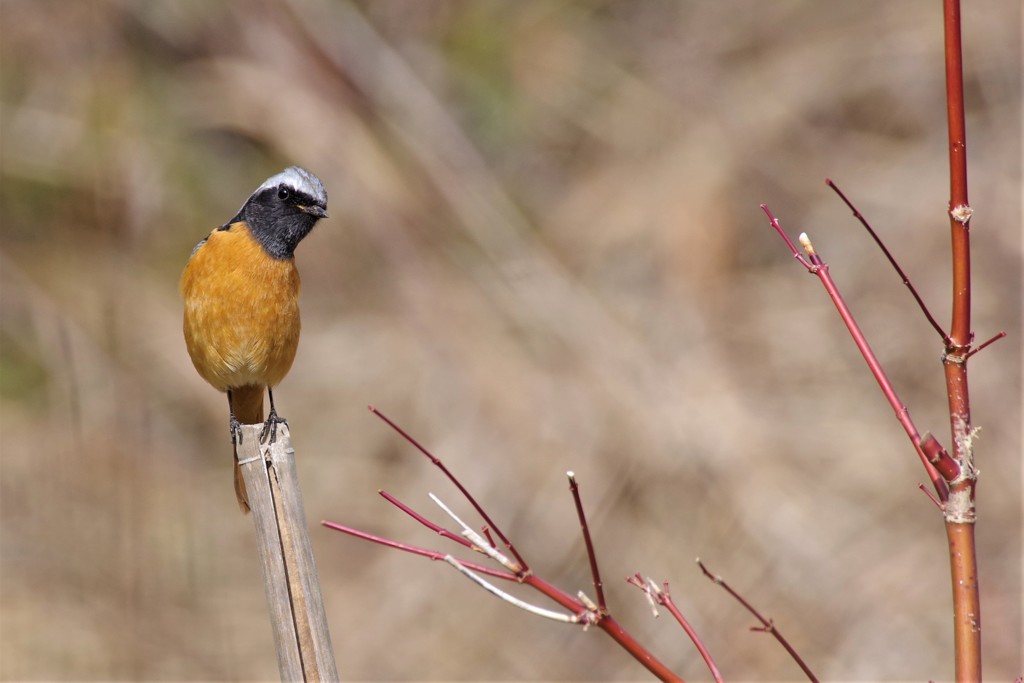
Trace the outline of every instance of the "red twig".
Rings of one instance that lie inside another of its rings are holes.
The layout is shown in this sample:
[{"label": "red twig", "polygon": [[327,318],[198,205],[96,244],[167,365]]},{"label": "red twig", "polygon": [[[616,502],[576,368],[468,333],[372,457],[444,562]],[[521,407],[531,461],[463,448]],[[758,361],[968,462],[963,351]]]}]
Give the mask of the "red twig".
[{"label": "red twig", "polygon": [[780,224],[765,204],[761,204],[759,208],[768,216],[771,225],[785,242],[789,248],[794,258],[798,260],[809,272],[814,273],[815,267],[806,260],[791,240],[786,232],[782,229]]},{"label": "red twig", "polygon": [[509,551],[516,559],[521,568],[521,574],[529,574],[529,567],[512,544],[501,530],[488,516],[484,510],[457,478],[453,476],[441,460],[435,456],[404,430],[373,406],[369,406],[369,410],[386,423],[428,458],[435,466],[439,468],[456,487],[484,520],[492,531],[498,536]]},{"label": "red twig", "polygon": [[944,344],[949,344],[950,338],[933,316],[906,274],[892,255],[884,243],[861,213],[836,184],[830,179],[826,177],[826,184],[836,193],[871,236],[902,280],[903,284],[907,287],[928,321],[940,336]]},{"label": "red twig", "polygon": [[[883,393],[895,412],[897,419],[904,428],[937,492],[939,499],[945,501],[948,496],[948,486],[942,475],[931,462],[920,446],[921,437],[910,416],[909,411],[898,395],[832,278],[829,271],[829,267],[816,252],[809,239],[802,233],[801,241],[811,261],[802,261],[810,272],[818,277],[835,306]],[[784,238],[791,249],[795,248],[767,206],[760,206],[770,220],[772,226]]]},{"label": "red twig", "polygon": [[[999,334],[972,352],[970,223],[974,211],[969,204],[960,4],[959,0],[943,0],[946,92],[950,178],[950,197],[948,209],[952,251],[952,319],[948,334],[942,337],[945,349],[942,359],[945,376],[953,445],[952,456],[928,434],[926,439],[918,436],[906,408],[898,399],[828,274],[828,266],[815,256],[808,240],[802,239],[811,261],[800,260],[809,271],[818,275],[847,325],[873,373],[908,434],[938,494],[937,502],[944,515],[951,566],[954,621],[954,652],[957,681],[981,681],[981,615],[974,530],[976,519],[975,492],[977,477],[973,451],[974,433],[971,420],[967,367],[970,356],[1003,336]],[[773,225],[799,259],[795,248],[772,215],[762,204]],[[936,329],[941,330],[915,292],[915,297]],[[908,281],[880,241],[880,246],[909,286]]]},{"label": "red twig", "polygon": [[[509,572],[494,569],[474,562],[459,560],[462,565],[482,574],[510,581],[527,584],[563,607],[575,613],[583,612],[587,609],[580,601],[540,578],[533,576],[523,578]],[[444,560],[446,553],[404,543],[359,530],[351,527],[322,519],[321,524],[326,527],[368,541],[405,552],[438,561]],[[413,516],[421,517],[414,512]]]},{"label": "red twig", "polygon": [[988,340],[974,348],[965,355],[964,359],[965,361],[974,355],[995,342],[1007,336],[1006,331],[1001,331]]},{"label": "red twig", "polygon": [[[571,612],[584,627],[595,625],[605,632],[649,671],[661,680],[683,682],[682,678],[675,674],[629,634],[607,611],[592,545],[575,482],[571,477],[571,482],[587,545],[600,605],[596,611],[579,599],[568,594],[529,571],[525,563],[508,540],[455,476],[442,463],[413,438],[389,419],[371,406],[370,410],[416,447],[440,469],[472,505],[486,522],[484,532],[485,538],[477,538],[480,543],[490,540],[489,529],[496,534],[515,557],[518,563],[512,563],[519,570],[514,573],[497,570],[475,563],[459,560],[457,564],[481,574],[518,582],[531,587]],[[332,522],[322,521],[323,526],[375,543],[435,560],[445,560],[448,554],[399,542]],[[476,548],[475,544],[432,522],[386,492],[380,491],[380,495],[404,512],[443,537],[467,547]],[[505,558],[500,558],[503,563],[509,561]]]},{"label": "red twig", "polygon": [[[637,641],[610,615],[595,615],[596,625],[612,638],[655,676],[664,681],[678,681],[682,683],[683,679],[675,674]],[[509,581],[520,582],[536,590],[564,608],[576,614],[584,613],[589,609],[579,600],[534,574],[523,577],[475,563],[461,560],[461,564],[479,573]],[[378,544],[434,560],[445,560],[445,553],[403,543],[358,530],[347,526],[324,520],[320,523],[326,527]]]},{"label": "red twig", "polygon": [[567,473],[570,488],[579,520],[590,567],[597,600],[598,610],[601,615],[606,615],[608,611],[597,561],[586,517],[579,493],[578,486],[574,473],[570,471]]},{"label": "red twig", "polygon": [[688,635],[707,665],[715,680],[719,683],[724,683],[720,672],[711,655],[696,632],[686,619],[674,602],[670,594],[668,581],[663,584],[663,588],[658,586],[650,578],[645,582],[640,574],[636,573],[631,577],[626,577],[626,582],[637,587],[645,593],[651,603],[657,602],[669,611]]},{"label": "red twig", "polygon": [[378,493],[392,504],[403,512],[441,536],[458,543],[468,548],[472,548],[473,544],[463,537],[451,531],[432,522],[409,507],[390,494],[383,490],[379,490]]},{"label": "red twig", "polygon": [[941,510],[944,508],[943,503],[936,498],[924,485],[919,483],[918,487],[937,507]]},{"label": "red twig", "polygon": [[725,590],[754,616],[761,623],[763,627],[755,627],[751,629],[770,633],[781,644],[803,671],[810,681],[818,683],[818,679],[796,651],[782,635],[771,620],[766,618],[744,598],[732,588],[719,576],[711,573],[699,558],[695,560],[706,577]]},{"label": "red twig", "polygon": [[[413,554],[427,557],[432,560],[443,560],[447,553],[432,550],[392,540],[330,521],[322,520],[321,524],[326,527],[358,538]],[[508,572],[497,570],[476,563],[459,560],[462,564],[480,573],[512,581],[517,581],[518,577]]]}]

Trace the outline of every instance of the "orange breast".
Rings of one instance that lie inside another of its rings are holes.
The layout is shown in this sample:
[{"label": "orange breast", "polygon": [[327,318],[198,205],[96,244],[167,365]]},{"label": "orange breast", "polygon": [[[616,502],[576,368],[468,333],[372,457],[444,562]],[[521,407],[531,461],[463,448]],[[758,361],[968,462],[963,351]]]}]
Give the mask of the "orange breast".
[{"label": "orange breast", "polygon": [[180,288],[185,301],[184,334],[188,351],[197,370],[204,379],[219,390],[250,385],[276,386],[289,371],[295,356],[300,332],[299,300],[300,278],[293,259],[282,260],[270,258],[242,223],[235,223],[227,230],[215,230],[190,258],[182,277]]}]

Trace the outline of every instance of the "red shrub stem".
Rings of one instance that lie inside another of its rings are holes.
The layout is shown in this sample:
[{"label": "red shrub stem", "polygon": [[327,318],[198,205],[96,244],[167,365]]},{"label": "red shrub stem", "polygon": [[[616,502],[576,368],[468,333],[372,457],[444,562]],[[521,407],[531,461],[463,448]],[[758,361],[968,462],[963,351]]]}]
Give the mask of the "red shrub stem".
[{"label": "red shrub stem", "polygon": [[941,511],[944,507],[942,502],[937,499],[933,493],[926,488],[924,484],[919,484],[918,487]]},{"label": "red shrub stem", "polygon": [[955,348],[963,349],[971,343],[970,249],[969,230],[971,212],[968,197],[966,132],[964,106],[960,5],[959,0],[944,0],[944,26],[950,177],[950,222],[952,235],[953,265],[953,298],[954,302],[950,335]]},{"label": "red shrub stem", "polygon": [[881,239],[867,220],[836,184],[830,179],[826,177],[826,184],[838,195],[869,234],[883,253],[912,295],[928,321],[940,336],[944,344],[948,344],[950,339],[931,313],[909,278]]},{"label": "red shrub stem", "polygon": [[601,614],[607,614],[607,607],[598,565],[584,509],[582,504],[578,486],[574,473],[570,471],[567,475],[569,480],[570,488],[579,520],[591,571],[593,583],[595,589],[598,609]]},{"label": "red shrub stem", "polygon": [[967,353],[964,358],[966,360],[990,345],[995,342],[1007,336],[1006,331],[1001,331],[983,343],[977,346]]},{"label": "red shrub stem", "polygon": [[940,499],[945,500],[948,494],[948,487],[942,476],[919,446],[920,435],[910,415],[907,406],[902,402],[856,321],[830,275],[827,264],[821,264],[816,273],[831,298],[868,366],[894,411],[897,419],[903,427],[919,456]]},{"label": "red shrub stem", "polygon": [[664,606],[674,617],[690,638],[705,662],[717,683],[723,683],[724,680],[710,653],[694,629],[678,608],[671,596],[667,580],[657,595],[658,602]]},{"label": "red shrub stem", "polygon": [[[406,552],[412,554],[419,555],[434,560],[443,561],[447,553],[440,552],[392,540],[330,521],[322,520],[321,524],[326,527],[358,538]],[[510,573],[494,569],[475,563],[459,560],[462,564],[480,573],[516,582],[519,578]]]},{"label": "red shrub stem", "polygon": [[[482,586],[488,583],[462,570],[470,568],[473,572],[527,585],[540,592],[575,615],[574,622],[583,624],[584,628],[595,625],[604,631],[635,659],[656,677],[664,681],[683,681],[637,641],[610,616],[607,609],[592,544],[574,476],[570,472],[570,484],[580,517],[599,601],[598,608],[588,606],[589,600],[584,601],[568,594],[529,571],[511,543],[491,520],[489,516],[444,464],[395,423],[371,406],[370,410],[429,458],[455,485],[485,521],[483,536],[479,535],[446,508],[434,495],[430,496],[463,527],[465,532],[476,539],[469,541],[430,521],[388,493],[379,491],[384,498],[417,521],[444,537],[487,554],[497,561],[501,561],[510,571],[497,570],[472,562],[457,560],[448,554],[399,542],[332,522],[322,521],[323,526],[378,544],[434,560],[447,561]],[[496,551],[494,544],[488,544],[491,530],[499,538],[517,559],[518,564],[509,560]],[[487,590],[499,595],[508,595],[488,584]]]},{"label": "red shrub stem", "polygon": [[472,543],[463,537],[440,526],[432,522],[409,507],[390,494],[383,490],[377,492],[389,502],[400,510],[439,535],[448,539],[456,542],[468,548],[472,548]]},{"label": "red shrub stem", "polygon": [[946,502],[949,492],[947,483],[920,446],[921,437],[909,414],[909,410],[899,397],[876,357],[830,274],[828,264],[818,255],[806,233],[801,233],[799,240],[810,260],[805,259],[800,255],[792,241],[781,227],[779,222],[766,205],[762,204],[761,209],[770,220],[771,225],[789,247],[791,251],[810,273],[818,277],[847,327],[857,347],[860,351],[886,398],[895,411],[897,419],[904,428],[938,494],[939,499]]},{"label": "red shrub stem", "polygon": [[523,574],[529,574],[529,567],[512,544],[498,526],[494,524],[483,508],[468,491],[461,482],[451,473],[443,462],[435,456],[419,442],[384,414],[371,405],[368,409],[382,420],[416,448],[444,473],[447,478],[455,485],[465,498],[474,508],[488,526],[516,559],[520,566]]},{"label": "red shrub stem", "polygon": [[742,605],[761,623],[763,627],[753,627],[754,629],[769,633],[779,642],[812,683],[818,683],[818,679],[796,651],[774,625],[771,619],[766,618],[741,595],[719,576],[710,572],[698,557],[696,561],[705,576],[714,583],[720,586]]},{"label": "red shrub stem", "polygon": [[652,655],[641,645],[610,616],[605,616],[597,624],[622,647],[629,652],[639,662],[661,681],[685,683],[683,679],[669,669]]},{"label": "red shrub stem", "polygon": [[971,291],[970,220],[973,213],[968,197],[967,157],[960,5],[959,0],[944,0],[943,4],[950,185],[949,211],[952,253],[952,318],[950,337],[943,359],[953,440],[953,457],[961,467],[962,476],[952,483],[950,495],[944,507],[951,566],[951,582],[953,594],[955,674],[957,681],[981,681],[982,677],[980,601],[974,533],[975,525],[975,489],[977,474],[974,464],[972,427],[966,362],[973,339],[971,328]]}]

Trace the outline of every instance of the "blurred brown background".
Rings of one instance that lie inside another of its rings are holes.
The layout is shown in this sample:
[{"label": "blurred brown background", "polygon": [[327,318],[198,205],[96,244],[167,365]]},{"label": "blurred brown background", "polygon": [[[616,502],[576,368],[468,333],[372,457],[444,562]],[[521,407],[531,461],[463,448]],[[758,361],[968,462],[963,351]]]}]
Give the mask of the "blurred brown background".
[{"label": "blurred brown background", "polygon": [[[376,496],[383,487],[433,517],[428,490],[469,513],[433,468],[365,409],[374,403],[437,452],[500,520],[538,572],[566,590],[589,589],[589,572],[563,473],[576,470],[615,615],[660,657],[693,681],[710,677],[681,632],[620,579],[638,570],[670,585],[730,681],[799,679],[799,671],[739,607],[700,575],[692,560],[699,555],[774,618],[820,676],[832,680],[948,680],[952,674],[947,548],[939,513],[915,487],[926,476],[823,291],[790,257],[757,208],[766,201],[792,232],[809,231],[919,426],[949,440],[939,341],[883,258],[822,180],[833,177],[880,231],[942,323],[949,320],[948,181],[940,5],[935,2],[381,2],[23,1],[2,2],[2,187],[0,350],[2,541],[0,675],[4,679],[271,680],[277,673],[251,525],[234,507],[224,399],[194,374],[181,337],[177,280],[191,247],[271,174],[294,162],[318,173],[330,192],[330,215],[299,248],[305,324],[298,359],[276,397],[290,421],[340,670],[352,680],[639,680],[646,674],[604,635],[539,620],[488,596],[445,566],[359,542],[315,526],[324,517],[423,545],[446,546]],[[1021,673],[1021,91],[1019,3],[979,0],[964,7],[976,331],[980,341],[1005,328],[1011,336],[971,360],[973,413],[980,432],[979,536],[986,674],[994,681]]]}]

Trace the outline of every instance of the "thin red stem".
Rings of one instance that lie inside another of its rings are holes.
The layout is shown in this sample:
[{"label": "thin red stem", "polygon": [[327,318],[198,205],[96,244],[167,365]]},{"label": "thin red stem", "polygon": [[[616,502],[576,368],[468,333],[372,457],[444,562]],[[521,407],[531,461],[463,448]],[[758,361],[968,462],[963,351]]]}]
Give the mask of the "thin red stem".
[{"label": "thin red stem", "polygon": [[[447,553],[440,552],[396,541],[365,532],[343,525],[328,521],[322,519],[321,524],[326,527],[358,538],[406,552],[426,557],[432,560],[443,561]],[[511,573],[493,569],[476,563],[460,560],[461,564],[477,572],[491,576],[517,582],[519,577]]]},{"label": "thin red stem", "polygon": [[668,582],[665,582],[663,592],[659,594],[660,598],[659,602],[668,610],[682,627],[696,647],[707,665],[715,680],[719,683],[723,683],[724,680],[716,664],[696,632],[683,615],[674,602],[670,595]]},{"label": "thin red stem", "polygon": [[943,508],[943,504],[926,488],[924,484],[919,484],[918,487],[941,511]]},{"label": "thin red stem", "polygon": [[599,612],[603,615],[608,613],[607,607],[598,565],[585,513],[574,474],[570,472],[568,476],[571,491],[580,524],[590,566]]},{"label": "thin red stem", "polygon": [[666,608],[673,616],[691,639],[717,683],[724,683],[720,672],[711,655],[698,635],[675,604],[670,594],[668,581],[664,583],[663,589],[659,589],[652,581],[644,581],[641,574],[637,573],[630,577],[626,577],[627,583],[637,587],[645,593],[649,600],[655,601]]},{"label": "thin red stem", "polygon": [[932,483],[940,499],[945,500],[948,495],[948,486],[939,471],[934,467],[920,447],[920,434],[910,416],[908,407],[902,402],[843,298],[830,274],[828,264],[823,264],[817,268],[816,273],[837,309],[862,355],[886,398],[895,412],[897,419],[904,428],[921,460]]},{"label": "thin red stem", "polygon": [[711,573],[698,557],[697,562],[704,575],[714,583],[720,586],[726,591],[753,615],[764,627],[759,629],[772,634],[800,667],[808,678],[814,683],[818,683],[818,679],[796,651],[784,637],[771,620],[766,618],[741,595],[733,589],[719,576]]},{"label": "thin red stem", "polygon": [[[664,681],[676,681],[683,683],[683,679],[675,674],[637,641],[610,616],[606,614],[598,616],[597,626],[610,636],[652,674]],[[564,608],[576,614],[584,613],[588,610],[582,602],[535,575],[519,576],[471,562],[460,560],[462,565],[482,574],[528,585]],[[399,542],[355,529],[347,526],[324,520],[321,525],[349,535],[392,548],[442,562],[447,554],[432,550]]]},{"label": "thin red stem", "polygon": [[[948,484],[920,447],[920,434],[910,416],[908,407],[902,402],[843,298],[830,274],[829,267],[821,258],[807,240],[805,248],[809,252],[810,262],[803,261],[810,272],[818,277],[840,315],[869,368],[894,411],[897,419],[904,428],[941,500],[945,501],[948,496]],[[772,225],[792,249],[796,248],[766,206],[762,204],[762,209],[771,221]]]},{"label": "thin red stem", "polygon": [[458,479],[452,474],[440,459],[435,456],[414,438],[381,412],[372,406],[369,406],[369,410],[386,423],[429,459],[437,467],[442,471],[449,480],[453,483],[491,529],[498,536],[509,551],[515,558],[521,569],[521,573],[529,574],[529,567],[510,541]]},{"label": "thin red stem", "polygon": [[390,494],[383,490],[379,490],[378,493],[396,507],[423,525],[429,528],[437,534],[454,541],[468,548],[472,548],[473,544],[463,537],[451,531],[432,522],[409,507]]},{"label": "thin red stem", "polygon": [[883,253],[902,280],[903,284],[907,287],[928,321],[940,336],[945,345],[949,343],[949,337],[933,316],[914,286],[879,236],[861,213],[836,184],[830,179],[826,177],[826,184],[838,195],[869,234]]},{"label": "thin red stem", "polygon": [[990,345],[999,340],[1006,337],[1007,333],[1005,331],[1001,331],[988,340],[974,348],[970,352],[969,351],[963,359],[966,360]]},{"label": "thin red stem", "polygon": [[805,259],[786,233],[782,228],[777,218],[772,213],[766,204],[761,204],[760,207],[769,219],[771,225],[785,242],[789,248],[793,256],[810,272],[814,272],[814,266]]}]

